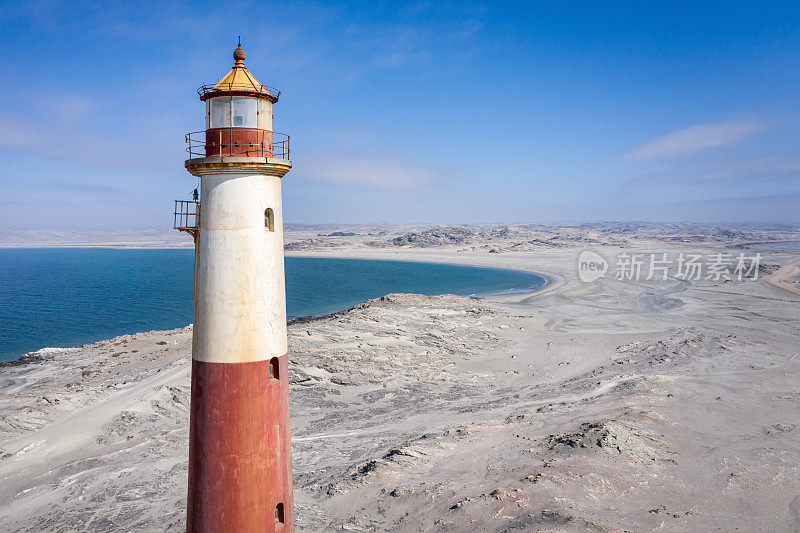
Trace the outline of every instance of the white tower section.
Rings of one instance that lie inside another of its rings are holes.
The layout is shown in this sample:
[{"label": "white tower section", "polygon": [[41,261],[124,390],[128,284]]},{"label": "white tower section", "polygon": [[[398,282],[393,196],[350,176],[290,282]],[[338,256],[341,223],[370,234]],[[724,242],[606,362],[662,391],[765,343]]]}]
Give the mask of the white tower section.
[{"label": "white tower section", "polygon": [[201,215],[197,242],[193,358],[203,362],[232,363],[259,361],[282,356],[287,353],[287,344],[281,198],[281,179],[278,172],[270,171],[265,164],[261,171],[235,166],[224,168],[198,168],[197,172],[201,179]]}]

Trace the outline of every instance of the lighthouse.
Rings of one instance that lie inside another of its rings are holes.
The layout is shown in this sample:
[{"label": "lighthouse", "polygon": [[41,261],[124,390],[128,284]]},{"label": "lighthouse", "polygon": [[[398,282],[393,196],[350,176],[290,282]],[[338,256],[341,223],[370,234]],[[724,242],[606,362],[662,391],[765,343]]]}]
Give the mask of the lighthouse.
[{"label": "lighthouse", "polygon": [[240,42],[233,54],[234,67],[217,83],[202,86],[197,92],[205,105],[205,131],[186,134],[189,156],[184,168],[200,179],[199,201],[176,201],[175,227],[195,237],[194,321],[192,345],[191,396],[187,522],[187,531],[222,532],[293,531],[293,505],[287,364],[287,340],[281,194],[281,179],[291,168],[288,136],[273,132],[273,107],[281,94],[276,89],[261,84],[245,66],[245,55]]}]

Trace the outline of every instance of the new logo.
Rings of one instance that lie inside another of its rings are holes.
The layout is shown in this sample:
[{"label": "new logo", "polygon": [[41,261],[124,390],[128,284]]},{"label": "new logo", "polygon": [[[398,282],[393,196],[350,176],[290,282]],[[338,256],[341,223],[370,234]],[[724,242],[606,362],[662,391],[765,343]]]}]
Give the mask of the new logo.
[{"label": "new logo", "polygon": [[608,269],[608,262],[600,255],[592,251],[585,250],[581,253],[578,259],[578,272],[580,280],[584,282],[591,282],[603,277]]}]

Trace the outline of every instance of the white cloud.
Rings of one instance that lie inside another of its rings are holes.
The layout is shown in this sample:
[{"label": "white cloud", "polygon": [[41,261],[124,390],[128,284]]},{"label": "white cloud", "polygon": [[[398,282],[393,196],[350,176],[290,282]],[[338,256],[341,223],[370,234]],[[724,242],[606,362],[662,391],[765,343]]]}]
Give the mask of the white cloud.
[{"label": "white cloud", "polygon": [[46,98],[42,98],[40,102],[40,109],[57,118],[72,122],[76,122],[84,119],[97,107],[96,103],[90,99],[83,96],[68,94],[63,95],[51,95]]},{"label": "white cloud", "polygon": [[410,189],[434,185],[442,179],[444,172],[434,167],[416,164],[394,156],[349,158],[338,155],[327,156],[323,154],[304,156],[302,163],[298,162],[295,166],[298,176],[317,181],[342,185],[389,189]]},{"label": "white cloud", "polygon": [[[67,161],[94,166],[140,169],[158,171],[174,167],[175,154],[182,155],[180,137],[175,135],[166,142],[163,137],[165,133],[171,131],[165,128],[155,129],[153,125],[164,125],[158,120],[164,117],[153,118],[149,116],[140,117],[141,126],[126,129],[127,137],[96,131],[84,133],[75,121],[56,121],[51,124],[43,120],[33,121],[23,120],[16,116],[0,113],[0,150],[9,150],[27,153],[42,157]],[[143,137],[135,138],[141,132],[157,131],[145,138],[149,141],[149,145],[136,144]]]},{"label": "white cloud", "polygon": [[656,138],[628,150],[621,155],[624,159],[639,161],[645,161],[659,159],[676,158],[691,155],[706,150],[730,145],[742,142],[764,130],[768,126],[764,122],[756,121],[729,121],[731,122],[711,123],[694,125]]},{"label": "white cloud", "polygon": [[764,182],[771,180],[790,179],[797,180],[800,176],[800,147],[790,150],[770,153],[753,157],[724,160],[703,161],[698,164],[692,164],[689,168],[679,169],[638,177],[626,183],[621,189],[629,189],[655,185],[667,185],[732,181],[741,181]]}]

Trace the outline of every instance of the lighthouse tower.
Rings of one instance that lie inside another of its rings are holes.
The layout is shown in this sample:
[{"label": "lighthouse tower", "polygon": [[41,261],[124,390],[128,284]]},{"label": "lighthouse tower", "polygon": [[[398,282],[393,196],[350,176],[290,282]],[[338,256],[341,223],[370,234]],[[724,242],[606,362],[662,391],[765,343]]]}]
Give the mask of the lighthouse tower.
[{"label": "lighthouse tower", "polygon": [[206,131],[187,134],[189,158],[185,163],[186,170],[200,178],[199,202],[176,202],[176,228],[191,233],[195,240],[194,328],[193,333],[187,531],[253,532],[293,531],[293,506],[287,365],[287,347],[281,193],[281,179],[291,168],[288,136],[273,132],[273,105],[278,101],[279,91],[261,84],[244,66],[245,54],[240,44],[233,53],[235,65],[218,83],[201,87],[198,92],[206,107]]}]

